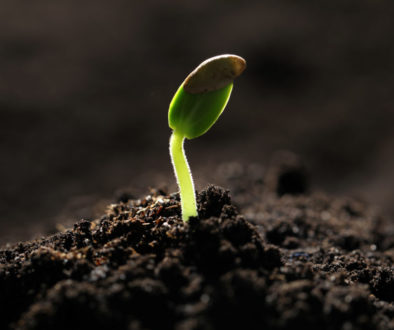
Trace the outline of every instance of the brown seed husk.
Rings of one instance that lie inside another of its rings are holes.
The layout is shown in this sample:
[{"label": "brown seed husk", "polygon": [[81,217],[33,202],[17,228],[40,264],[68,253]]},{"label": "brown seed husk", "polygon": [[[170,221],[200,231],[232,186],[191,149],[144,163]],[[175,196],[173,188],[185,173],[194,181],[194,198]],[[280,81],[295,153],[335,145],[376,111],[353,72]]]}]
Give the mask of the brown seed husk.
[{"label": "brown seed husk", "polygon": [[201,63],[194,71],[190,73],[184,82],[183,85],[185,91],[192,94],[196,94],[218,90],[228,85],[246,69],[246,61],[241,57],[229,54],[221,55],[210,58]]}]

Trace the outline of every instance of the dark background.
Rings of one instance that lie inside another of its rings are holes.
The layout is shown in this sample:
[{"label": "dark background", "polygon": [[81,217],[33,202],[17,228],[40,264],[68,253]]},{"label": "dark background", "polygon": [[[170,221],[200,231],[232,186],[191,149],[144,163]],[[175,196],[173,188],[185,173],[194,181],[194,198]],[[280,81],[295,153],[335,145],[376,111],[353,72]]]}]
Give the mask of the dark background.
[{"label": "dark background", "polygon": [[168,103],[187,74],[204,59],[221,53],[233,53],[243,56],[248,62],[248,69],[236,82],[229,106],[214,128],[201,138],[187,142],[186,148],[198,189],[213,181],[219,164],[235,161],[265,166],[275,151],[285,149],[300,154],[310,169],[313,189],[343,195],[357,195],[381,207],[384,213],[394,215],[392,191],[394,183],[394,96],[393,92],[394,54],[394,2],[390,0],[340,0],[202,1],[58,0],[16,1],[1,1],[0,15],[0,243],[25,239],[53,230],[55,224],[66,224],[101,211],[103,205],[125,189],[138,195],[149,191],[149,187],[167,185],[171,191],[176,189],[168,154],[169,131],[167,124]]}]

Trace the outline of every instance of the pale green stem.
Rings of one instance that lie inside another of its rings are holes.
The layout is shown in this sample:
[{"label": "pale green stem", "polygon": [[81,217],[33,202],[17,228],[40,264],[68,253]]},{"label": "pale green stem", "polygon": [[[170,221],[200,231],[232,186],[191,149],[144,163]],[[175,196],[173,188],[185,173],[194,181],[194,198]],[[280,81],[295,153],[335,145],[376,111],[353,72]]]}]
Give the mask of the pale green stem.
[{"label": "pale green stem", "polygon": [[180,191],[181,204],[182,212],[182,218],[185,222],[191,217],[195,217],[198,215],[197,210],[195,192],[194,185],[191,173],[184,151],[183,145],[185,137],[174,130],[172,135],[170,139],[170,153],[175,175],[177,179],[178,184]]}]

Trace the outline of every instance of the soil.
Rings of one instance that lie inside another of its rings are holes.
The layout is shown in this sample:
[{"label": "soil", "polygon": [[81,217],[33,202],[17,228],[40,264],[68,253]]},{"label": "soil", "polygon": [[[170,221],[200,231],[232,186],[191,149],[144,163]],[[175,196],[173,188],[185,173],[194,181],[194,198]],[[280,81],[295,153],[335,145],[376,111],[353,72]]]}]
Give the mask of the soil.
[{"label": "soil", "polygon": [[301,165],[294,159],[286,162],[280,161],[262,179],[252,175],[254,170],[240,170],[239,164],[233,164],[224,171],[234,196],[233,202],[228,190],[212,185],[198,193],[199,216],[184,224],[180,217],[179,194],[156,190],[141,199],[132,199],[126,194],[121,195],[116,203],[110,205],[102,217],[91,221],[82,219],[72,227],[41,239],[5,246],[0,252],[0,329],[298,329],[394,329],[394,229],[392,224],[363,202],[348,198],[333,198],[321,193],[309,193],[307,178]]},{"label": "soil", "polygon": [[[394,227],[374,206],[379,205],[393,220],[394,152],[394,80],[394,2],[390,0],[272,1],[167,1],[89,0],[82,2],[59,0],[50,4],[46,1],[2,1],[0,13],[0,215],[0,307],[0,329],[216,329],[221,328],[296,329],[393,329],[394,303]],[[199,217],[186,224],[179,220],[180,208],[175,186],[168,153],[167,109],[171,98],[187,74],[205,58],[224,53],[234,53],[246,58],[249,67],[237,82],[227,110],[208,134],[187,144],[186,150],[199,190],[210,182],[223,187],[211,186],[199,193]],[[374,207],[357,199],[339,197],[338,194],[359,194],[373,203]],[[285,149],[300,154],[307,164],[313,181],[297,155],[276,151]],[[120,190],[106,211],[107,200]],[[148,187],[159,187],[147,196]],[[316,192],[319,188],[337,197]]]}]

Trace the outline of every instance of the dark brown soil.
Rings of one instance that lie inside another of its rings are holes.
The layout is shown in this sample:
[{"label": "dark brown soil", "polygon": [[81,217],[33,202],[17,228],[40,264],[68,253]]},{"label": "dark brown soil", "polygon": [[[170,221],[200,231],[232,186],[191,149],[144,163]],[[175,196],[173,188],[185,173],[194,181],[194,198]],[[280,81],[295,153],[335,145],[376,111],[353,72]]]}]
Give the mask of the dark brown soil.
[{"label": "dark brown soil", "polygon": [[[44,239],[5,246],[0,250],[0,329],[184,329],[209,328],[308,329],[393,329],[393,286],[394,228],[379,213],[359,200],[315,194],[317,188],[336,194],[361,194],[394,218],[393,188],[394,184],[394,64],[394,0],[208,1],[59,0],[55,1],[1,1],[0,14],[0,244],[30,239],[44,233]],[[180,221],[178,196],[157,191],[139,201],[134,199],[146,195],[147,187],[176,184],[171,172],[168,146],[167,109],[173,95],[187,74],[204,59],[221,53],[234,53],[245,57],[249,66],[237,82],[228,109],[212,130],[186,147],[199,190],[211,181],[231,191],[231,201],[227,192],[213,187],[200,194],[200,219],[184,224]],[[312,173],[314,186],[309,187],[305,169],[296,156],[283,153],[276,155],[263,180],[261,166],[266,166],[274,153],[284,148],[302,155]],[[124,193],[102,218],[95,219],[105,209],[97,206],[100,200],[110,198],[117,189],[130,189],[134,197]],[[71,229],[53,230],[58,222],[70,229],[76,220],[84,218]]]},{"label": "dark brown soil", "polygon": [[127,195],[122,195],[117,203],[110,205],[105,215],[93,221],[83,220],[76,223],[73,228],[42,239],[6,247],[0,250],[0,328],[35,329],[295,329],[394,329],[394,238],[392,225],[361,202],[344,198],[332,198],[322,194],[307,195],[307,185],[300,167],[289,166],[270,173],[265,182],[244,177],[240,182],[247,183],[249,189],[244,190],[233,175],[231,186],[238,195],[234,199],[244,214],[238,212],[230,198],[229,192],[215,186],[210,186],[198,194],[199,219],[193,218],[186,224],[180,220],[179,196],[158,190],[140,200],[130,200]]}]

